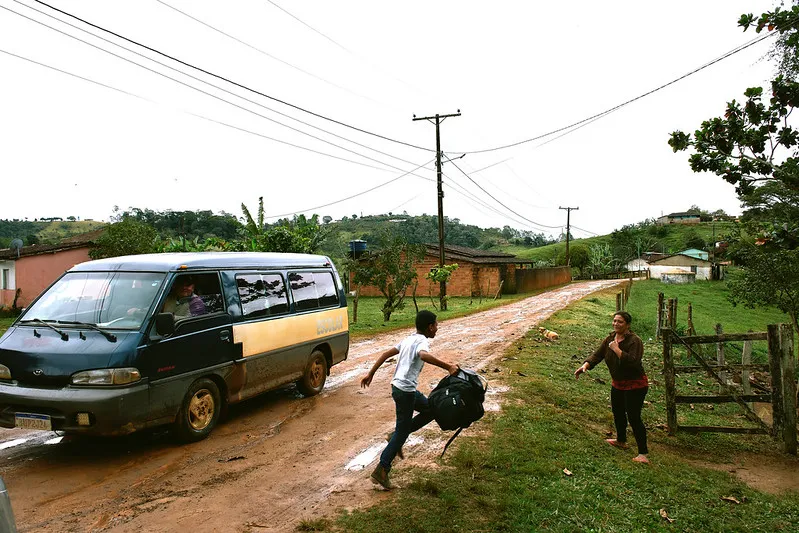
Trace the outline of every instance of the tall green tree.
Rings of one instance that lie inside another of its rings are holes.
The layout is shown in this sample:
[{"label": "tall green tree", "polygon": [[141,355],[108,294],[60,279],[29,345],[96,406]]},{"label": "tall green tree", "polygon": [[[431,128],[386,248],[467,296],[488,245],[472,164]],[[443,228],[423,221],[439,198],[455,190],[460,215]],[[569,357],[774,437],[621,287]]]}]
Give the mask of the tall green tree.
[{"label": "tall green tree", "polygon": [[424,258],[424,246],[420,245],[410,244],[402,237],[383,234],[377,248],[359,258],[346,261],[345,269],[352,273],[354,283],[361,286],[368,285],[376,287],[380,292],[384,299],[382,310],[384,321],[388,322],[393,311],[404,308],[404,302],[408,289],[417,276],[415,264]]},{"label": "tall green tree", "polygon": [[97,239],[93,248],[89,251],[89,255],[92,259],[150,253],[157,252],[156,242],[157,236],[156,230],[146,224],[130,219],[107,225],[102,235]]},{"label": "tall green tree", "polygon": [[799,85],[796,81],[796,58],[799,54],[799,6],[794,4],[790,9],[778,8],[760,15],[743,14],[738,23],[745,31],[752,28],[758,33],[765,31],[778,33],[778,43],[774,49],[784,55],[785,61],[780,63],[778,75],[770,82],[769,96],[765,98],[763,87],[751,87],[744,92],[744,101],[729,101],[723,115],[706,120],[693,134],[676,131],[671,134],[669,143],[675,152],[692,149],[688,164],[696,172],[711,172],[735,186],[739,198],[745,208],[743,221],[749,233],[759,238],[760,247],[751,242],[743,244],[739,259],[743,264],[742,278],[730,284],[732,301],[748,306],[772,304],[790,314],[795,328],[799,331],[796,319],[799,308],[799,295],[797,291],[796,249],[799,245],[799,132],[789,119],[799,103]]}]

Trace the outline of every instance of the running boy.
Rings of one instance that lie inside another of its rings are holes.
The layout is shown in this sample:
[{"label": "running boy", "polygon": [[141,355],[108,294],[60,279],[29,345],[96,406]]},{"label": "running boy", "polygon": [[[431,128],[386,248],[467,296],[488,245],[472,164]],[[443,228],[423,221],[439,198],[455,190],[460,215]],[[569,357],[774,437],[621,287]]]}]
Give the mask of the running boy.
[{"label": "running boy", "polygon": [[[417,332],[407,337],[396,346],[385,351],[377,360],[367,375],[361,381],[361,388],[369,387],[376,371],[389,358],[399,354],[395,371],[391,384],[396,413],[396,422],[395,431],[389,435],[389,442],[380,457],[380,461],[371,475],[372,482],[388,489],[392,488],[388,475],[395,456],[402,455],[402,447],[410,434],[432,421],[434,417],[428,406],[428,399],[417,390],[418,379],[425,362],[446,370],[452,375],[458,371],[458,366],[438,359],[430,354],[429,339],[435,338],[438,327],[436,315],[429,311],[423,310],[418,312],[415,322]],[[419,415],[413,416],[414,411],[418,411]]]}]

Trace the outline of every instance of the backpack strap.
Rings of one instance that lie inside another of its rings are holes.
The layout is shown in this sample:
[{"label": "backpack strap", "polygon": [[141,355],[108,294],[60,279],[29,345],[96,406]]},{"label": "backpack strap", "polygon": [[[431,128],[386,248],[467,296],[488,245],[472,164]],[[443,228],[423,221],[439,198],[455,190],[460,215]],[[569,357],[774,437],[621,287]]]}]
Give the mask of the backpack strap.
[{"label": "backpack strap", "polygon": [[448,441],[445,446],[440,457],[441,459],[449,446],[452,442],[459,434],[462,430],[464,428],[460,427],[456,431]]}]

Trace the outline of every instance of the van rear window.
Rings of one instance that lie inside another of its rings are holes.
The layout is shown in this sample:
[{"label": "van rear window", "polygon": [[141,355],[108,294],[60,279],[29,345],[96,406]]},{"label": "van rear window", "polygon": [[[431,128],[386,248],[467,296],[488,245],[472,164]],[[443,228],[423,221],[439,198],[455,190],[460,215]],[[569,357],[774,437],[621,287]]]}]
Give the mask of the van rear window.
[{"label": "van rear window", "polygon": [[237,285],[242,307],[243,317],[250,317],[269,316],[288,312],[289,308],[285,283],[279,274],[245,274],[236,276]]},{"label": "van rear window", "polygon": [[291,272],[289,276],[290,285],[295,303],[295,306],[298,311],[338,305],[339,301],[335,283],[331,272]]}]

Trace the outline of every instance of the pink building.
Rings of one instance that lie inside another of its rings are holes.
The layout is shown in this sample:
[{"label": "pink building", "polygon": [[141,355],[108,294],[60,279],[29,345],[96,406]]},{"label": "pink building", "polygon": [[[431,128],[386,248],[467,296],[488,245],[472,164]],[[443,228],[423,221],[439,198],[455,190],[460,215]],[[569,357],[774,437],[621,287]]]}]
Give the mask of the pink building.
[{"label": "pink building", "polygon": [[0,308],[11,308],[16,297],[16,307],[24,307],[28,305],[63,273],[75,265],[90,260],[88,253],[91,245],[91,238],[97,235],[77,236],[60,244],[52,245],[39,245],[25,246],[18,250],[6,249],[0,251]]}]

